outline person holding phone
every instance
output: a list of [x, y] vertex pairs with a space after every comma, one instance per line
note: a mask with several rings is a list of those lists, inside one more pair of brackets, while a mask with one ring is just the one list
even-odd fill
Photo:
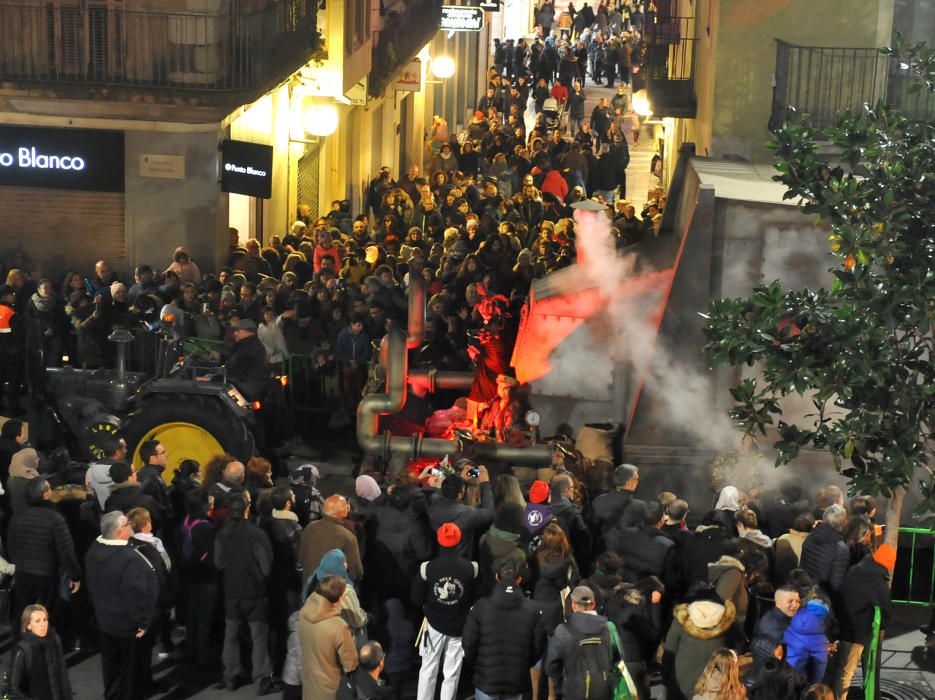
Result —
[[[447, 476], [442, 483], [440, 491], [431, 501], [428, 508], [429, 519], [433, 529], [436, 530], [446, 523], [455, 523], [463, 534], [457, 546], [458, 555], [470, 559], [474, 558], [476, 536], [487, 529], [493, 522], [495, 502], [488, 472], [485, 466], [468, 463], [462, 469], [460, 475], [454, 474]], [[480, 505], [475, 507], [462, 503], [467, 483], [479, 484], [481, 498]]]

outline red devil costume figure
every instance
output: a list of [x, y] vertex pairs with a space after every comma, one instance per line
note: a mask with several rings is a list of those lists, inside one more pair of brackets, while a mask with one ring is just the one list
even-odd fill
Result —
[[469, 400], [478, 404], [485, 403], [497, 396], [497, 375], [510, 375], [512, 372], [509, 364], [516, 337], [516, 328], [512, 321], [507, 298], [499, 294], [490, 294], [478, 283], [477, 289], [482, 298], [476, 306], [484, 325], [472, 334], [468, 352], [477, 367], [469, 396]]

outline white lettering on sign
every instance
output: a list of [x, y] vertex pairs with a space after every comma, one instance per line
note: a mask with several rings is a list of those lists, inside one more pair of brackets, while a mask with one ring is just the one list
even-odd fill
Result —
[[38, 152], [35, 147], [19, 147], [15, 159], [13, 154], [9, 152], [0, 152], [0, 167], [11, 167], [15, 165], [21, 168], [78, 171], [84, 170], [86, 166], [84, 159], [78, 156], [58, 155], [43, 154]]
[[484, 13], [482, 9], [478, 7], [470, 7], [443, 5], [440, 25], [440, 29], [452, 31], [478, 31], [483, 28], [484, 22]]
[[252, 166], [242, 166], [232, 163], [225, 163], [224, 167], [225, 171], [241, 174], [245, 174], [254, 176], [263, 177], [267, 177], [267, 172], [263, 170], [257, 169]]

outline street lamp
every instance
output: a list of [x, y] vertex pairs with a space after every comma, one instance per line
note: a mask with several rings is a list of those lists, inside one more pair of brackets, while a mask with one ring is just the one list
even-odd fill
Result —
[[442, 55], [431, 59], [431, 69], [434, 76], [440, 79], [446, 79], [452, 77], [456, 69], [454, 60], [449, 56]]
[[645, 88], [635, 91], [632, 95], [632, 108], [635, 113], [641, 117], [646, 117], [651, 116], [653, 112], [650, 106], [647, 91]]
[[336, 108], [330, 104], [314, 105], [307, 109], [303, 117], [303, 125], [307, 133], [316, 136], [323, 137], [331, 135], [337, 129], [339, 117]]

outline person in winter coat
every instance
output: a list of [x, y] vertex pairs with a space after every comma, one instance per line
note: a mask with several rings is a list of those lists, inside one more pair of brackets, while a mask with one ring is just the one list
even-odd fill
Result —
[[21, 616], [20, 637], [14, 648], [4, 696], [14, 698], [28, 698], [32, 700], [72, 700], [72, 690], [61, 642], [55, 630], [50, 628], [48, 612], [44, 605], [34, 604], [26, 607]]
[[113, 489], [105, 504], [104, 512], [120, 511], [126, 513], [135, 508], [144, 508], [150, 513], [156, 530], [160, 530], [165, 519], [162, 510], [153, 498], [145, 493], [138, 482], [138, 474], [134, 467], [126, 462], [117, 462], [110, 466], [109, 472], [114, 485]]
[[825, 621], [830, 610], [822, 600], [816, 598], [808, 601], [795, 615], [782, 637], [787, 649], [787, 661], [798, 673], [810, 683], [820, 683], [824, 676], [828, 661], [828, 640]]
[[848, 571], [838, 591], [837, 599], [841, 608], [837, 615], [840, 627], [838, 658], [834, 675], [834, 695], [841, 700], [846, 700], [848, 689], [859, 661], [864, 666], [863, 678], [867, 677], [869, 671], [865, 652], [869, 649], [872, 639], [874, 608], [880, 607], [880, 629], [885, 630], [892, 615], [891, 593], [888, 582], [896, 563], [896, 552], [889, 544], [881, 544], [873, 554], [866, 557]]
[[481, 536], [479, 546], [479, 564], [480, 568], [479, 585], [479, 595], [484, 596], [489, 595], [497, 582], [497, 575], [505, 561], [512, 561], [517, 569], [519, 580], [524, 581], [530, 579], [525, 550], [522, 546], [521, 537], [524, 531], [523, 508], [517, 504], [506, 502], [497, 507], [494, 522], [485, 534]]
[[724, 647], [733, 648], [736, 635], [732, 630], [735, 619], [735, 611], [732, 601], [722, 601], [711, 586], [701, 585], [690, 591], [684, 602], [674, 608], [674, 618], [663, 645], [663, 676], [667, 689], [667, 697], [675, 700], [691, 697], [696, 683], [712, 654], [718, 649]]
[[[634, 493], [639, 483], [639, 471], [637, 467], [631, 464], [621, 464], [616, 467], [613, 473], [614, 489], [598, 496], [592, 501], [591, 516], [592, 529], [602, 537], [610, 529], [615, 526], [632, 527], [640, 524], [642, 520], [642, 501], [634, 500]], [[603, 551], [602, 540], [597, 545], [597, 551]]]
[[581, 128], [585, 119], [585, 96], [580, 83], [575, 83], [574, 90], [569, 96], [566, 105], [569, 115], [569, 125], [571, 138], [574, 138], [577, 133]]
[[349, 504], [344, 497], [336, 494], [326, 498], [323, 507], [323, 517], [308, 524], [303, 531], [300, 543], [299, 562], [302, 569], [303, 587], [318, 567], [324, 554], [333, 549], [341, 549], [347, 557], [349, 578], [358, 582], [363, 576], [364, 569], [361, 562], [358, 541], [353, 531], [345, 522], [350, 512]]
[[[428, 514], [433, 531], [437, 531], [444, 523], [453, 523], [457, 525], [461, 534], [457, 545], [458, 555], [470, 560], [474, 558], [475, 550], [475, 539], [493, 523], [494, 513], [494, 498], [487, 468], [481, 465], [477, 467], [478, 473], [476, 477], [469, 476], [468, 471], [474, 467], [467, 464], [462, 470], [461, 475], [450, 475], [444, 479], [440, 492], [429, 503]], [[479, 485], [481, 501], [477, 508], [462, 503], [467, 482], [475, 482]]]
[[764, 614], [757, 623], [750, 647], [753, 659], [753, 667], [751, 671], [753, 678], [759, 678], [767, 660], [774, 657], [776, 647], [782, 643], [784, 634], [792, 619], [801, 606], [799, 589], [791, 585], [784, 585], [776, 590], [774, 597], [775, 607]]
[[169, 455], [166, 448], [157, 440], [149, 440], [142, 443], [139, 448], [139, 453], [144, 465], [137, 471], [137, 480], [144, 492], [156, 501], [159, 506], [161, 512], [167, 521], [171, 519], [174, 514], [173, 506], [168, 487], [162, 477], [167, 465]]
[[573, 483], [571, 478], [564, 474], [558, 474], [550, 481], [550, 504], [556, 523], [560, 526], [567, 536], [579, 570], [585, 572], [590, 571], [591, 561], [591, 535], [577, 504], [571, 500], [573, 495]]
[[455, 700], [464, 653], [461, 637], [475, 592], [479, 568], [476, 562], [467, 560], [460, 555], [459, 545], [463, 535], [457, 524], [448, 521], [438, 529], [437, 536], [440, 552], [437, 558], [421, 564], [417, 581], [417, 598], [424, 602], [423, 609], [425, 620], [418, 645], [422, 663], [419, 674], [417, 698], [434, 698], [439, 668], [443, 669], [444, 678], [441, 689], [441, 700]]
[[105, 698], [122, 699], [145, 697], [152, 651], [151, 639], [146, 633], [155, 620], [159, 590], [156, 576], [147, 560], [127, 544], [132, 532], [128, 518], [118, 510], [104, 514], [100, 523], [101, 536], [92, 544], [86, 556], [87, 586], [95, 612], [100, 638]]
[[786, 581], [791, 571], [799, 567], [802, 548], [803, 543], [814, 527], [816, 518], [810, 513], [804, 512], [797, 516], [790, 530], [776, 539], [774, 543], [774, 580], [781, 583]]
[[186, 609], [185, 621], [188, 658], [201, 668], [212, 664], [211, 635], [218, 590], [218, 577], [214, 565], [213, 553], [216, 531], [208, 515], [208, 492], [199, 487], [188, 491], [185, 498], [186, 513], [177, 532], [180, 570], [185, 586], [184, 602]]
[[842, 534], [847, 518], [847, 514], [844, 508], [835, 504], [824, 510], [822, 521], [809, 535], [803, 543], [800, 567], [807, 572], [829, 593], [836, 592], [843, 580], [850, 560], [850, 551], [843, 539]]
[[318, 584], [301, 609], [299, 623], [299, 637], [301, 652], [302, 700], [329, 700], [335, 697], [343, 674], [350, 674], [358, 667], [358, 656], [349, 627], [341, 616], [340, 605], [346, 590], [347, 580], [339, 576], [326, 576]]
[[683, 569], [683, 580], [687, 586], [700, 581], [708, 582], [708, 565], [716, 561], [726, 554], [733, 557], [737, 557], [738, 551], [737, 545], [712, 511], [703, 516], [701, 522], [689, 539], [684, 550]]
[[15, 567], [13, 586], [13, 619], [17, 618], [28, 604], [39, 603], [54, 611], [61, 603], [59, 592], [62, 575], [67, 576], [71, 583], [70, 587], [72, 592], [78, 591], [81, 572], [72, 537], [65, 519], [50, 501], [51, 489], [48, 481], [41, 476], [28, 482], [26, 493], [29, 506], [13, 517], [10, 523], [6, 544], [9, 560]]
[[643, 505], [643, 519], [638, 527], [626, 528], [613, 528], [607, 531], [605, 538], [608, 549], [620, 555], [624, 562], [624, 569], [629, 575], [628, 580], [635, 581], [648, 576], [656, 576], [668, 586], [677, 587], [680, 579], [679, 571], [679, 563], [674, 556], [675, 551], [674, 542], [659, 530], [664, 517], [664, 510], [658, 501], [649, 501]]
[[745, 622], [749, 600], [749, 594], [745, 578], [745, 568], [739, 559], [728, 555], [723, 555], [716, 561], [708, 565], [708, 580], [722, 599], [731, 601], [734, 606], [738, 626], [742, 628]]
[[366, 627], [368, 616], [361, 607], [355, 586], [348, 576], [347, 559], [344, 553], [339, 549], [333, 549], [325, 554], [306, 587], [304, 599], [313, 593], [318, 582], [329, 576], [342, 576], [347, 582], [347, 586], [339, 608], [342, 617], [351, 629], [352, 635], [356, 639], [361, 631]]
[[267, 581], [271, 570], [273, 554], [269, 539], [264, 531], [249, 521], [251, 503], [248, 491], [231, 496], [228, 516], [217, 535], [214, 551], [214, 566], [222, 572], [224, 589], [225, 627], [223, 650], [223, 685], [229, 691], [236, 690], [242, 672], [240, 638], [241, 623], [246, 621], [249, 627], [252, 646], [252, 675], [259, 696], [268, 694], [274, 690], [268, 646], [269, 626], [269, 607]]
[[9, 468], [9, 478], [5, 483], [9, 498], [11, 512], [15, 515], [25, 509], [28, 504], [26, 492], [29, 482], [39, 476], [38, 469], [40, 465], [40, 459], [37, 451], [33, 448], [22, 448], [11, 457]]
[[562, 591], [578, 582], [581, 578], [567, 537], [559, 525], [553, 522], [548, 525], [543, 532], [540, 543], [531, 562], [535, 581], [532, 599], [539, 607], [543, 614], [543, 622], [549, 635], [562, 620], [564, 613]]
[[364, 320], [362, 316], [358, 315], [352, 317], [349, 324], [338, 333], [336, 345], [336, 358], [341, 368], [345, 398], [348, 407], [355, 407], [360, 400], [367, 376], [367, 365], [371, 356], [372, 348], [369, 336], [364, 328]]
[[525, 599], [521, 589], [522, 579], [517, 562], [512, 559], [505, 559], [496, 573], [496, 583], [492, 593], [475, 604], [467, 616], [462, 637], [465, 659], [474, 669], [475, 698], [519, 696], [532, 691], [529, 670], [540, 660], [545, 649], [546, 634], [541, 624], [541, 613], [535, 605]]
[[548, 484], [537, 479], [530, 487], [528, 501], [524, 511], [524, 515], [526, 530], [523, 537], [523, 541], [531, 550], [536, 548], [531, 543], [538, 544], [539, 539], [546, 526], [553, 521], [554, 517], [549, 503], [550, 493]]

